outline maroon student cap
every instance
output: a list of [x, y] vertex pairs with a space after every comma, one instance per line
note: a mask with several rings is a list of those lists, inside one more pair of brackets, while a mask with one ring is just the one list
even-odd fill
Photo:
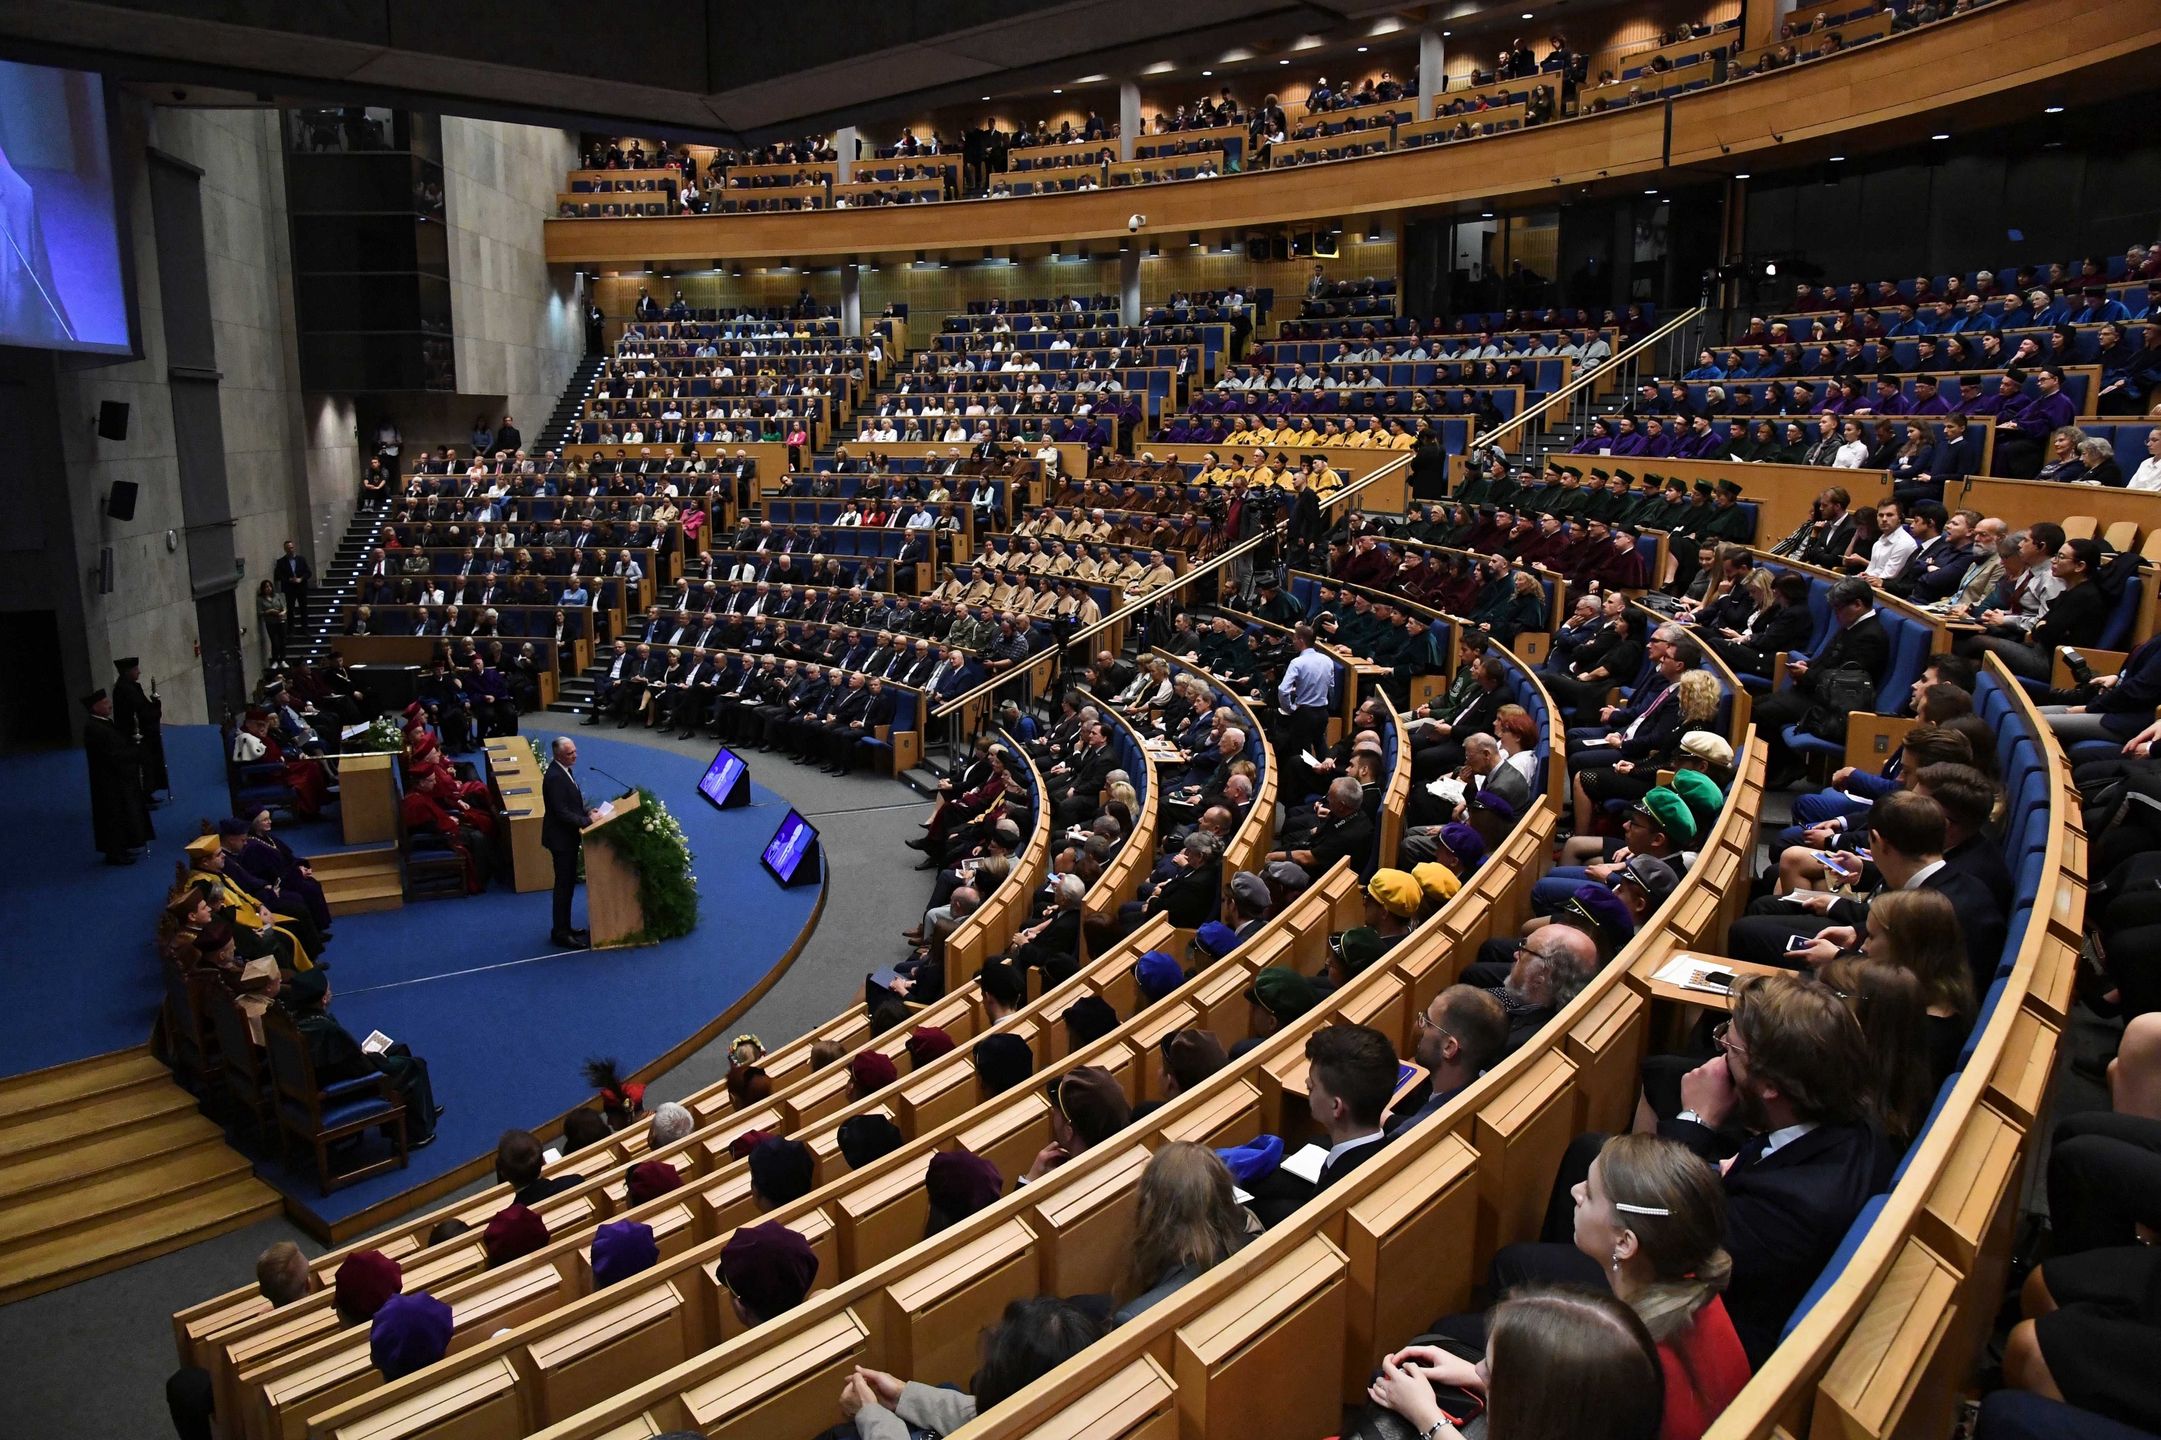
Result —
[[760, 1319], [770, 1318], [796, 1306], [805, 1297], [817, 1275], [819, 1260], [806, 1238], [775, 1221], [739, 1227], [722, 1248], [719, 1270], [726, 1288]]
[[848, 1070], [855, 1087], [860, 1093], [868, 1094], [895, 1083], [898, 1078], [897, 1068], [890, 1058], [879, 1052], [863, 1052], [850, 1061]]
[[905, 1046], [913, 1066], [919, 1068], [952, 1051], [956, 1043], [944, 1029], [934, 1026], [918, 1026], [911, 1031]]
[[334, 1280], [334, 1303], [337, 1313], [348, 1322], [372, 1320], [388, 1300], [402, 1292], [402, 1266], [380, 1250], [371, 1249], [350, 1254], [339, 1266]]
[[488, 1262], [491, 1266], [503, 1264], [544, 1247], [551, 1239], [546, 1224], [536, 1212], [526, 1206], [515, 1204], [506, 1207], [490, 1219], [484, 1233], [484, 1243]]
[[632, 1167], [626, 1178], [626, 1190], [631, 1204], [639, 1204], [680, 1187], [683, 1181], [675, 1166], [665, 1161], [648, 1160]]
[[934, 1215], [949, 1224], [974, 1213], [996, 1201], [1003, 1193], [1004, 1179], [994, 1162], [965, 1150], [953, 1150], [934, 1153], [927, 1167], [925, 1186], [929, 1203]]

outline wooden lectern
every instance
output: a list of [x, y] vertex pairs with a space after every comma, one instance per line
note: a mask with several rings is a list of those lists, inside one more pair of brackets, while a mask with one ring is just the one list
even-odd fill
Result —
[[599, 831], [622, 822], [641, 807], [638, 795], [633, 792], [611, 802], [613, 810], [608, 817], [582, 829], [589, 942], [594, 949], [622, 946], [626, 938], [643, 930], [645, 923], [639, 896], [640, 878], [634, 867], [610, 844], [595, 841]]

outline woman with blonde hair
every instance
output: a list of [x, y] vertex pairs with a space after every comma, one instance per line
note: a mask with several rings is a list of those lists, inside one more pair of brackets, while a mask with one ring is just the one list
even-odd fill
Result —
[[1164, 1146], [1151, 1159], [1142, 1177], [1129, 1266], [1119, 1292], [1126, 1297], [1116, 1316], [1119, 1324], [1162, 1300], [1242, 1248], [1261, 1229], [1253, 1214], [1235, 1200], [1232, 1174], [1213, 1150], [1198, 1144], [1179, 1142]]
[[[1640, 758], [1619, 760], [1612, 765], [1578, 771], [1573, 779], [1573, 805], [1577, 837], [1600, 839], [1594, 832], [1596, 817], [1609, 810], [1633, 805], [1655, 788], [1660, 770], [1677, 767], [1681, 739], [1690, 732], [1716, 730], [1722, 692], [1715, 674], [1705, 669], [1693, 666], [1674, 680], [1674, 694], [1682, 722], [1667, 744]], [[1603, 859], [1603, 841], [1597, 858]]]
[[[1651, 1415], [1655, 1422], [1641, 1430], [1615, 1429], [1604, 1404], [1587, 1404], [1562, 1428], [1505, 1424], [1500, 1376], [1511, 1368], [1511, 1307], [1525, 1303], [1522, 1295], [1497, 1307], [1488, 1326], [1485, 1359], [1475, 1365], [1458, 1353], [1463, 1343], [1417, 1344], [1386, 1358], [1371, 1396], [1424, 1432], [1439, 1411], [1424, 1409], [1434, 1384], [1489, 1394], [1488, 1433], [1495, 1440], [1529, 1436], [1573, 1437], [1638, 1433], [1664, 1440], [1698, 1440], [1747, 1382], [1751, 1368], [1721, 1298], [1731, 1276], [1732, 1262], [1723, 1247], [1727, 1203], [1722, 1178], [1707, 1162], [1679, 1142], [1652, 1135], [1626, 1134], [1607, 1139], [1582, 1181], [1571, 1189], [1575, 1248], [1603, 1270], [1612, 1295], [1641, 1328], [1655, 1352]], [[1417, 1388], [1397, 1381], [1396, 1376], [1416, 1373], [1430, 1384]], [[1570, 1382], [1555, 1374], [1551, 1388], [1568, 1389]], [[1551, 1294], [1589, 1297], [1596, 1292], [1566, 1290]]]

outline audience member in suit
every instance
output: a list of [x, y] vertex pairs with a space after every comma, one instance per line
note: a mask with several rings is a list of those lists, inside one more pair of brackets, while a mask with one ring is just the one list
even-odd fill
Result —
[[1790, 684], [1755, 701], [1752, 717], [1757, 731], [1765, 740], [1769, 756], [1768, 783], [1778, 789], [1792, 785], [1801, 775], [1801, 763], [1781, 737], [1782, 728], [1801, 722], [1815, 705], [1824, 677], [1841, 668], [1858, 668], [1875, 681], [1882, 679], [1890, 656], [1890, 643], [1880, 617], [1876, 615], [1874, 591], [1865, 578], [1851, 576], [1832, 585], [1827, 598], [1835, 629], [1814, 657], [1791, 662], [1793, 673]]
[[2053, 656], [2058, 647], [2088, 648], [2096, 644], [2113, 608], [2113, 599], [2103, 593], [2097, 581], [2104, 554], [2100, 542], [2090, 539], [2066, 541], [2051, 560], [2051, 574], [2063, 587], [2048, 603], [2044, 614], [2024, 639], [1993, 632], [1978, 641], [1981, 648], [1998, 656], [2013, 673], [2024, 678], [2046, 680], [2052, 672]]
[[1312, 1184], [1283, 1169], [1256, 1183], [1250, 1208], [1266, 1227], [1279, 1223], [1315, 1196], [1378, 1154], [1390, 1136], [1381, 1123], [1397, 1085], [1398, 1063], [1391, 1041], [1379, 1031], [1365, 1025], [1325, 1025], [1307, 1040], [1304, 1053], [1308, 1062], [1307, 1107], [1312, 1120], [1324, 1135], [1329, 1150]]
[[1271, 862], [1287, 860], [1301, 867], [1309, 876], [1322, 876], [1338, 859], [1349, 858], [1354, 869], [1364, 873], [1371, 869], [1374, 825], [1364, 806], [1364, 788], [1356, 778], [1346, 775], [1331, 782], [1322, 801], [1323, 815], [1302, 848], [1274, 852], [1268, 857]]
[[[2008, 931], [2003, 904], [2009, 889], [1996, 889], [1975, 849], [1964, 850], [1957, 866], [1946, 860], [1950, 832], [1943, 803], [1910, 791], [1888, 796], [1871, 807], [1869, 833], [1873, 866], [1883, 880], [1879, 890], [1934, 889], [1950, 897], [1960, 916], [1976, 993], [1983, 993], [1992, 979]], [[1768, 965], [1822, 965], [1842, 953], [1860, 951], [1866, 939], [1868, 902], [1821, 891], [1794, 891], [1799, 900], [1764, 898], [1729, 929], [1728, 949], [1737, 958]], [[1808, 949], [1788, 952], [1788, 939], [1799, 934], [1813, 941]], [[1845, 874], [1858, 879], [1859, 866]]]
[[1409, 1128], [1442, 1108], [1507, 1052], [1508, 1018], [1502, 1002], [1489, 990], [1461, 983], [1441, 991], [1415, 1019], [1414, 1058], [1428, 1073], [1419, 1093], [1408, 1094], [1390, 1114], [1384, 1126], [1390, 1136]]
[[1671, 749], [1686, 722], [1676, 685], [1681, 676], [1701, 667], [1701, 649], [1679, 624], [1662, 624], [1654, 631], [1646, 649], [1652, 665], [1651, 674], [1622, 705], [1604, 707], [1598, 712], [1597, 723], [1566, 732], [1568, 768], [1574, 772], [1611, 767], [1619, 761], [1640, 762]]
[[1814, 623], [1807, 604], [1809, 578], [1799, 571], [1785, 571], [1770, 582], [1768, 602], [1738, 625], [1709, 626], [1700, 619], [1693, 632], [1698, 640], [1721, 657], [1738, 675], [1773, 676], [1779, 658], [1789, 651], [1805, 649]]
[[1413, 721], [1409, 730], [1414, 781], [1426, 782], [1459, 768], [1464, 762], [1464, 739], [1472, 734], [1489, 731], [1505, 697], [1503, 690], [1508, 670], [1496, 656], [1482, 656], [1472, 663], [1476, 683], [1467, 700], [1444, 714], [1436, 713], [1430, 719]]

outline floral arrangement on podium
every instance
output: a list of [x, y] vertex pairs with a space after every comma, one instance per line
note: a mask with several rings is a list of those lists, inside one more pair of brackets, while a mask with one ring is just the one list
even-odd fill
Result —
[[592, 832], [592, 838], [610, 845], [620, 857], [633, 866], [639, 877], [639, 899], [645, 923], [643, 929], [623, 939], [625, 944], [651, 944], [688, 934], [697, 924], [698, 896], [693, 857], [684, 831], [656, 794], [641, 785], [636, 792], [640, 802], [637, 810]]

